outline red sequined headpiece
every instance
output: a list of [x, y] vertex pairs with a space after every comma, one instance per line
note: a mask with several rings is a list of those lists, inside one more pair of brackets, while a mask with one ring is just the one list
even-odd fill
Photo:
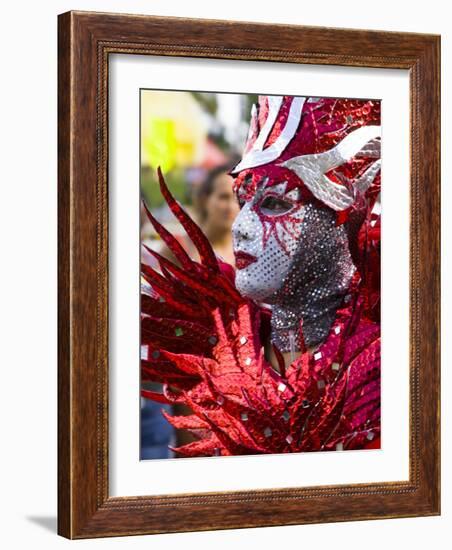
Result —
[[296, 187], [302, 189], [305, 199], [317, 200], [338, 212], [350, 210], [365, 197], [368, 208], [372, 207], [380, 189], [380, 102], [373, 100], [319, 98], [284, 96], [259, 96], [259, 102], [252, 107], [250, 127], [242, 159], [229, 173], [235, 177], [236, 190], [246, 182], [247, 188], [252, 192], [263, 177], [269, 177], [269, 186], [288, 181], [287, 192]]

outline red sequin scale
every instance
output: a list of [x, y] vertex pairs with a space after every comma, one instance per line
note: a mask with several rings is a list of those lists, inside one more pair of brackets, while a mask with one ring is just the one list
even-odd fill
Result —
[[[268, 329], [268, 314], [251, 301], [239, 294], [234, 285], [234, 269], [216, 257], [206, 237], [171, 195], [159, 170], [160, 188], [169, 206], [199, 251], [201, 262], [193, 261], [174, 237], [147, 211], [151, 223], [178, 260], [180, 268], [152, 250], [147, 250], [159, 261], [161, 273], [142, 263], [142, 275], [152, 290], [143, 289], [141, 298], [142, 356], [142, 381], [163, 382], [163, 393], [142, 390], [142, 396], [163, 403], [183, 403], [193, 411], [189, 416], [173, 416], [161, 411], [174, 427], [192, 432], [199, 439], [174, 449], [185, 457], [378, 448], [380, 439], [380, 325], [372, 320], [376, 299], [364, 282], [369, 280], [357, 274], [352, 285], [347, 303], [339, 310], [328, 337], [316, 351], [306, 350], [285, 369], [282, 361], [278, 373], [264, 357], [262, 336]], [[362, 249], [372, 245], [370, 214], [360, 229]]]

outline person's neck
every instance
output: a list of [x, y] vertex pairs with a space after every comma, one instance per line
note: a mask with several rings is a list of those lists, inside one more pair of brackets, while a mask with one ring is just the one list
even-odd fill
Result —
[[[265, 357], [274, 369], [281, 374], [282, 373], [278, 359], [272, 346], [265, 346]], [[293, 352], [284, 352], [280, 354], [284, 362], [284, 369], [286, 369], [297, 359], [302, 355], [302, 351], [297, 351]], [[310, 347], [312, 348], [307, 348], [306, 352], [313, 354], [317, 349], [317, 347]]]
[[214, 248], [217, 247], [224, 247], [231, 246], [232, 240], [232, 235], [230, 229], [226, 228], [219, 227], [207, 221], [203, 224], [202, 228], [206, 236]]

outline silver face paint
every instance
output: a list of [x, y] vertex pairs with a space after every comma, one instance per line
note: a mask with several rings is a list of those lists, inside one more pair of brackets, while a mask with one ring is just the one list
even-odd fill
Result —
[[297, 201], [298, 189], [285, 194], [286, 182], [266, 188], [266, 182], [261, 184], [253, 198], [243, 202], [243, 206], [232, 227], [234, 253], [237, 261], [236, 282], [237, 287], [240, 292], [258, 302], [273, 303], [274, 298], [290, 268], [297, 246], [301, 222], [304, 214], [304, 206]]
[[296, 252], [293, 256], [291, 265], [281, 284], [280, 289], [273, 298], [273, 303], [271, 323], [272, 329], [272, 341], [280, 351], [300, 351], [303, 347], [303, 343], [308, 347], [316, 346], [326, 338], [335, 318], [337, 308], [344, 303], [353, 275], [356, 269], [350, 255], [348, 236], [344, 225], [336, 226], [336, 214], [327, 208], [308, 203], [306, 205]]
[[259, 185], [254, 196], [245, 200], [247, 190], [239, 189], [239, 199], [242, 203], [242, 208], [233, 225], [233, 245], [237, 261], [236, 286], [242, 294], [258, 302], [272, 305], [272, 341], [282, 352], [302, 349], [301, 326], [304, 343], [309, 346], [316, 345], [325, 338], [333, 322], [336, 309], [342, 303], [355, 269], [349, 252], [348, 239], [344, 226], [336, 226], [335, 212], [310, 203], [300, 203], [298, 188], [286, 193], [286, 181], [270, 187], [267, 180]]

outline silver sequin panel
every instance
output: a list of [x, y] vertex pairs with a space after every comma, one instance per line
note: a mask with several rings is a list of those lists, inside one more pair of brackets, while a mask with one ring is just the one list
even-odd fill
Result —
[[348, 290], [355, 268], [349, 250], [348, 239], [344, 225], [336, 226], [336, 214], [329, 209], [309, 204], [305, 208], [305, 213], [298, 245], [290, 267], [280, 289], [272, 298], [273, 303], [271, 324], [272, 328], [272, 341], [281, 352], [300, 351], [301, 344], [300, 333], [301, 325], [306, 346], [311, 347], [320, 344], [327, 336], [335, 317], [336, 310], [343, 302]]

